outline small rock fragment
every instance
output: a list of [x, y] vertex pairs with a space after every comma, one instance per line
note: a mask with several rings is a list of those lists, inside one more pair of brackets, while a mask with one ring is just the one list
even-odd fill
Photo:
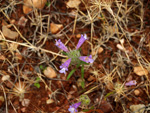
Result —
[[98, 52], [99, 54], [103, 52], [104, 49], [101, 47], [99, 47]]
[[137, 113], [144, 113], [145, 107], [145, 105], [143, 104], [139, 104], [137, 105], [131, 105], [130, 108], [132, 112]]
[[135, 73], [140, 76], [147, 75], [148, 73], [148, 71], [146, 69], [139, 66], [138, 67], [134, 67], [134, 73]]
[[53, 99], [49, 99], [45, 102], [48, 104], [54, 103], [54, 100]]
[[116, 48], [117, 47], [119, 49], [123, 51], [125, 51], [125, 49], [121, 44], [117, 44]]
[[137, 96], [141, 95], [140, 94], [140, 90], [136, 89], [135, 91], [134, 89], [134, 94]]
[[64, 26], [61, 24], [59, 24], [51, 23], [50, 26], [51, 33], [55, 34], [56, 33]]
[[[69, 15], [71, 18], [75, 18], [75, 17], [78, 13], [79, 12], [75, 9], [76, 10], [72, 10], [69, 14]], [[77, 36], [77, 38], [78, 38], [78, 37]]]
[[13, 19], [9, 22], [12, 24], [16, 23], [15, 22], [15, 20]]
[[73, 85], [72, 86], [75, 92], [76, 90], [77, 92], [77, 86]]
[[21, 110], [23, 113], [26, 112], [26, 107], [22, 107], [24, 108], [21, 108]]
[[81, 34], [77, 34], [76, 37], [79, 38], [81, 37]]
[[10, 76], [8, 75], [6, 75], [2, 77], [2, 80], [3, 82], [10, 79]]
[[19, 35], [17, 32], [13, 31], [12, 31], [5, 26], [2, 26], [2, 31], [5, 37], [10, 39], [15, 40]]
[[19, 19], [18, 24], [20, 26], [26, 27], [25, 26], [27, 22], [29, 20], [27, 19], [23, 16]]
[[29, 103], [30, 105], [30, 100], [28, 99], [23, 99], [21, 103], [22, 105], [23, 106], [28, 107]]
[[46, 77], [51, 78], [55, 78], [56, 77], [56, 73], [53, 68], [49, 67], [48, 67], [43, 71], [45, 72], [43, 72]]

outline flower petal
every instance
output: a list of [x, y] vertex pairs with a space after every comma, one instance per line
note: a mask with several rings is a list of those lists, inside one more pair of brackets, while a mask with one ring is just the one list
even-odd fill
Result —
[[70, 105], [69, 109], [67, 110], [70, 111], [70, 113], [78, 112], [77, 108], [81, 105], [81, 102], [80, 102]]
[[64, 63], [60, 66], [60, 69], [62, 69], [58, 72], [66, 74], [66, 71], [68, 71], [68, 68], [71, 62], [71, 58], [69, 59]]
[[132, 80], [128, 82], [124, 85], [126, 86], [130, 86], [135, 85], [137, 84], [136, 80]]
[[62, 43], [60, 39], [59, 40], [55, 39], [56, 43], [55, 45], [59, 48], [65, 51], [66, 52], [68, 52], [68, 48]]
[[66, 74], [67, 73], [65, 72], [69, 70], [66, 68], [62, 68], [62, 69], [58, 71], [61, 73], [62, 73]]
[[70, 106], [68, 110], [70, 113], [74, 113], [75, 112], [75, 108], [74, 108]]
[[80, 38], [76, 47], [76, 49], [79, 49], [84, 42], [84, 41], [88, 39], [86, 34], [80, 36], [82, 37]]
[[73, 104], [74, 107], [77, 108], [81, 105], [81, 102], [80, 102]]
[[92, 55], [88, 56], [83, 56], [79, 57], [79, 59], [87, 63], [93, 63], [95, 61], [92, 59]]

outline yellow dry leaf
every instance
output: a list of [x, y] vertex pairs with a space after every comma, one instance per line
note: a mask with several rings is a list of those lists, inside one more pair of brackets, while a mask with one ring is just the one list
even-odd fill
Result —
[[55, 34], [56, 33], [64, 26], [61, 24], [59, 24], [51, 23], [50, 26], [51, 33]]
[[15, 40], [19, 35], [17, 32], [13, 31], [11, 31], [11, 30], [6, 27], [8, 26], [2, 26], [2, 31], [4, 36], [10, 39]]
[[66, 3], [67, 7], [68, 8], [77, 8], [81, 2], [80, 0], [70, 0]]
[[23, 11], [25, 14], [30, 13], [28, 12], [32, 11], [32, 7], [38, 8], [39, 9], [43, 9], [45, 5], [47, 2], [47, 0], [24, 0]]
[[140, 76], [147, 75], [148, 73], [148, 71], [146, 69], [139, 66], [135, 67], [134, 68], [134, 73], [135, 73]]

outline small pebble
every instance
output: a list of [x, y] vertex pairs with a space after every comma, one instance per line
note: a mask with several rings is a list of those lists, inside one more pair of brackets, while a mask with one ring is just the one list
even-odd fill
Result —
[[48, 67], [43, 71], [45, 72], [43, 72], [46, 77], [51, 78], [55, 78], [57, 76], [55, 70], [53, 68], [49, 67]]
[[134, 89], [134, 94], [137, 96], [141, 95], [140, 94], [140, 90], [136, 89], [135, 91]]
[[54, 100], [53, 99], [49, 99], [45, 102], [48, 104], [54, 103]]
[[99, 47], [98, 52], [99, 54], [103, 52], [104, 49], [101, 47]]
[[81, 34], [77, 34], [76, 37], [79, 38], [81, 37]]
[[10, 76], [8, 75], [4, 75], [2, 78], [2, 80], [3, 82], [10, 79]]
[[12, 24], [16, 23], [15, 22], [15, 20], [13, 19], [9, 22]]

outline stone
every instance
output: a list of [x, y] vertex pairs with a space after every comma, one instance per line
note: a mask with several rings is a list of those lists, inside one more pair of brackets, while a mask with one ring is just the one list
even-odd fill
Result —
[[46, 77], [51, 78], [55, 78], [57, 76], [55, 70], [51, 67], [47, 67], [43, 72]]

